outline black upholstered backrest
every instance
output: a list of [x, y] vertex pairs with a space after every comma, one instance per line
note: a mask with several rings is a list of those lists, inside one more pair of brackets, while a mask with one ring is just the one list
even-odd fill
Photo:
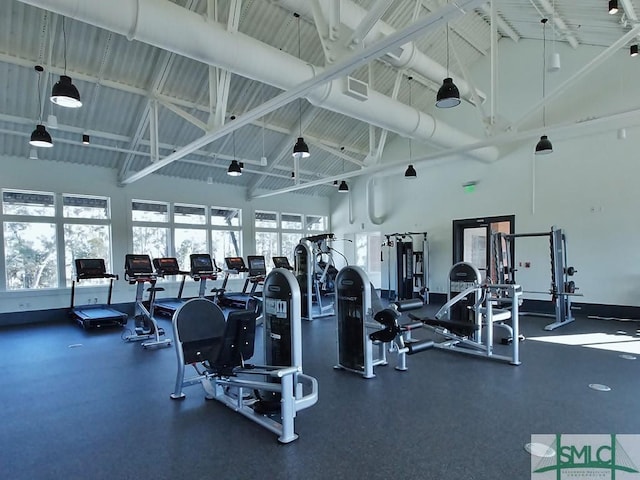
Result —
[[174, 329], [177, 343], [183, 350], [185, 364], [205, 361], [216, 362], [222, 348], [226, 325], [224, 314], [216, 304], [204, 298], [196, 298], [189, 301], [180, 306], [173, 316]]
[[230, 312], [227, 318], [226, 327], [222, 344], [217, 360], [210, 364], [211, 369], [220, 374], [224, 375], [228, 375], [232, 374], [234, 368], [242, 365], [243, 361], [250, 359], [254, 353], [255, 328], [257, 313], [253, 311], [240, 310]]

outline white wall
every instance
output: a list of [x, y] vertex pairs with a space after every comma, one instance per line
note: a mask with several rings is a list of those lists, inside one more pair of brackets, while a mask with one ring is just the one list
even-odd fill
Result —
[[[386, 172], [378, 177], [376, 190], [376, 216], [387, 216], [382, 226], [373, 225], [368, 217], [365, 192], [366, 178], [351, 179], [350, 185], [353, 204], [353, 223], [349, 222], [347, 199], [335, 195], [332, 200], [333, 230], [342, 235], [359, 230], [389, 232], [414, 230], [429, 231], [431, 268], [430, 283], [432, 291], [445, 293], [447, 273], [452, 261], [452, 219], [515, 214], [517, 233], [547, 231], [554, 225], [564, 230], [567, 237], [568, 262], [579, 271], [574, 279], [584, 297], [575, 299], [580, 302], [640, 306], [640, 254], [636, 245], [640, 232], [636, 210], [640, 199], [640, 192], [636, 187], [640, 169], [637, 153], [640, 149], [639, 114], [622, 122], [605, 122], [590, 130], [578, 128], [561, 133], [550, 126], [547, 131], [555, 149], [551, 155], [534, 157], [533, 152], [537, 137], [513, 144], [500, 143], [501, 158], [493, 164], [484, 164], [461, 156], [417, 164], [418, 180], [404, 180], [402, 169]], [[590, 75], [575, 83], [548, 108], [547, 125], [604, 117], [620, 111], [640, 108], [640, 96], [631, 89], [632, 81], [640, 72], [640, 63], [622, 50]], [[541, 99], [541, 43], [502, 41], [499, 55], [500, 91], [497, 114], [511, 121], [517, 120]], [[548, 290], [550, 283], [549, 254], [543, 239], [520, 239], [516, 245], [516, 262], [532, 262], [532, 268], [519, 270], [517, 278], [526, 290]], [[559, 44], [562, 61], [562, 71], [548, 75], [547, 94], [599, 54], [601, 49], [585, 46], [576, 51]], [[469, 104], [454, 109], [431, 112], [436, 116], [478, 134], [481, 130], [477, 114]], [[407, 158], [407, 139], [398, 138], [387, 147], [382, 162], [391, 162]], [[481, 64], [473, 70], [474, 81], [485, 91], [490, 91], [488, 64]], [[521, 130], [541, 127], [542, 117], [538, 112]], [[478, 181], [475, 193], [465, 194], [461, 184], [473, 180]], [[413, 142], [413, 159], [432, 151]], [[620, 126], [627, 126], [627, 140], [618, 140], [615, 130]], [[546, 296], [528, 295], [527, 298], [550, 299]]]
[[[112, 302], [116, 303], [131, 302], [135, 299], [135, 287], [127, 284], [123, 279], [124, 256], [132, 250], [130, 208], [132, 199], [139, 199], [187, 203], [217, 206], [238, 207], [242, 209], [243, 232], [243, 252], [244, 256], [254, 253], [254, 238], [253, 219], [255, 210], [267, 210], [293, 213], [329, 215], [329, 200], [325, 198], [298, 194], [280, 195], [252, 201], [247, 201], [244, 189], [220, 184], [209, 185], [204, 181], [192, 181], [158, 175], [152, 175], [124, 187], [117, 187], [116, 172], [109, 169], [22, 158], [0, 157], [1, 174], [0, 179], [0, 188], [7, 188], [107, 196], [111, 198], [112, 215], [113, 273], [120, 274], [120, 280], [115, 283]], [[0, 292], [0, 312], [61, 308], [67, 306], [70, 300], [70, 288], [62, 288], [32, 291], [18, 291]], [[106, 288], [81, 287], [78, 293], [78, 302], [83, 302], [88, 298], [98, 298], [98, 303], [106, 299]], [[184, 296], [197, 296], [198, 283], [187, 280]], [[164, 295], [168, 296], [177, 294], [177, 283], [168, 283]], [[230, 288], [239, 286], [230, 281]]]

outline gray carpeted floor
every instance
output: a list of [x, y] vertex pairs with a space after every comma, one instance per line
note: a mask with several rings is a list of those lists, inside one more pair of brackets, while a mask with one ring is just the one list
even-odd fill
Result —
[[[521, 345], [521, 367], [431, 349], [408, 359], [409, 372], [398, 372], [391, 366], [376, 368], [376, 378], [369, 380], [332, 368], [335, 363], [335, 326], [332, 318], [303, 323], [304, 371], [319, 380], [319, 404], [300, 413], [295, 421], [299, 440], [281, 446], [274, 435], [216, 402], [206, 402], [198, 385], [186, 390], [187, 398], [180, 402], [169, 400], [175, 378], [176, 358], [174, 349], [144, 351], [139, 344], [123, 344], [120, 330], [85, 332], [71, 324], [35, 325], [0, 329], [0, 384], [3, 424], [0, 431], [1, 475], [4, 479], [238, 479], [242, 478], [281, 479], [516, 479], [530, 478], [530, 458], [523, 448], [532, 433], [640, 433], [640, 419], [636, 410], [640, 387], [636, 382], [640, 361], [622, 360], [620, 352], [534, 341], [531, 337], [627, 330], [634, 345], [639, 324], [581, 319], [552, 333], [542, 330], [548, 319], [523, 316], [520, 327], [528, 338]], [[597, 392], [587, 387], [593, 382], [611, 386], [611, 392]], [[161, 318], [160, 323], [170, 333], [170, 321]], [[606, 341], [626, 338], [619, 334]]]

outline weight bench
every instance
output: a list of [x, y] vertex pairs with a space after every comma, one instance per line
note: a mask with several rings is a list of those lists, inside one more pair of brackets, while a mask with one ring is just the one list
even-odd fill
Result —
[[[172, 319], [178, 364], [175, 388], [170, 397], [177, 400], [185, 398], [183, 388], [196, 384], [201, 384], [206, 393], [205, 398], [218, 400], [230, 408], [278, 435], [280, 443], [288, 443], [298, 438], [294, 430], [294, 421], [297, 412], [317, 403], [317, 380], [302, 373], [298, 367], [260, 366], [245, 363], [253, 356], [257, 313], [252, 311], [231, 311], [226, 321], [223, 311], [212, 301], [202, 298], [195, 298], [178, 307]], [[256, 412], [259, 401], [252, 395], [255, 390], [274, 392], [280, 396], [280, 419]], [[191, 364], [197, 372], [195, 376], [185, 379], [185, 367]], [[246, 378], [260, 374], [260, 381]], [[303, 395], [303, 387], [307, 387], [308, 395]]]
[[[446, 340], [433, 345], [434, 348], [445, 349], [507, 362], [513, 365], [519, 365], [519, 342], [521, 338], [519, 334], [519, 297], [523, 294], [520, 285], [510, 284], [489, 285], [480, 286], [477, 285], [466, 289], [445, 303], [436, 314], [434, 318], [421, 318], [409, 313], [409, 318], [422, 323], [440, 335], [444, 336]], [[465, 322], [448, 320], [444, 318], [448, 313], [451, 307], [478, 289], [482, 290], [481, 299], [472, 308], [475, 313], [476, 322]], [[510, 355], [499, 355], [494, 352], [493, 333], [494, 326], [506, 329], [512, 341], [503, 342], [511, 345]], [[503, 303], [504, 297], [499, 296], [506, 292], [511, 309], [494, 309], [494, 304]], [[511, 318], [511, 326], [503, 323]]]

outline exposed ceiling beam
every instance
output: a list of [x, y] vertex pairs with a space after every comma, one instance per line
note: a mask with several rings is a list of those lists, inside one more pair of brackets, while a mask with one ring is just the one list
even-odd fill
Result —
[[[504, 35], [510, 37], [514, 42], [518, 42], [520, 39], [520, 37], [515, 30], [514, 31], [498, 13], [495, 17], [495, 22], [497, 27]], [[480, 7], [483, 12], [491, 17], [491, 9], [496, 7], [496, 1], [492, 1], [490, 6], [485, 4]]]
[[[275, 168], [282, 160], [282, 159], [291, 155], [295, 141], [301, 131], [304, 131], [315, 118], [319, 112], [319, 110], [311, 106], [305, 110], [299, 120], [291, 131], [290, 135], [281, 140], [265, 170], [268, 172]], [[257, 179], [248, 186], [248, 191], [251, 195], [262, 183], [262, 179]]]
[[623, 46], [640, 32], [640, 24], [637, 25], [610, 46], [604, 50], [580, 69], [562, 83], [554, 90], [538, 102], [517, 121], [512, 124], [510, 128], [516, 130], [520, 127], [544, 106], [563, 93], [574, 83], [582, 79], [591, 71], [602, 64], [606, 60], [614, 54], [618, 52]]
[[328, 67], [313, 77], [294, 88], [279, 95], [239, 117], [231, 126], [227, 124], [195, 141], [183, 147], [161, 160], [124, 179], [122, 184], [130, 184], [152, 173], [174, 161], [218, 139], [283, 106], [327, 82], [345, 75], [359, 67], [368, 63], [383, 55], [390, 50], [405, 44], [415, 38], [424, 34], [429, 30], [465, 14], [467, 9], [474, 9], [487, 0], [460, 0], [455, 4], [448, 4], [437, 12], [425, 16], [405, 28], [394, 33], [363, 49], [353, 56]]
[[373, 27], [383, 16], [393, 3], [393, 0], [377, 0], [369, 9], [366, 15], [360, 22], [345, 45], [354, 45], [362, 43], [363, 39], [367, 36]]
[[[455, 156], [468, 151], [489, 146], [504, 145], [535, 138], [550, 130], [566, 139], [585, 136], [585, 131], [592, 131], [596, 133], [601, 133], [605, 130], [616, 130], [624, 125], [635, 124], [640, 124], [640, 108], [598, 118], [541, 128], [515, 133], [506, 133], [488, 138], [473, 144], [464, 145], [412, 159], [414, 164], [426, 162], [433, 164], [448, 157]], [[335, 180], [341, 180], [366, 175], [371, 175], [382, 172], [390, 172], [396, 170], [400, 173], [406, 166], [406, 158], [369, 167], [361, 170], [355, 170], [337, 175], [253, 196], [250, 200], [269, 197], [331, 183]], [[534, 143], [531, 143], [531, 153], [533, 156]]]

